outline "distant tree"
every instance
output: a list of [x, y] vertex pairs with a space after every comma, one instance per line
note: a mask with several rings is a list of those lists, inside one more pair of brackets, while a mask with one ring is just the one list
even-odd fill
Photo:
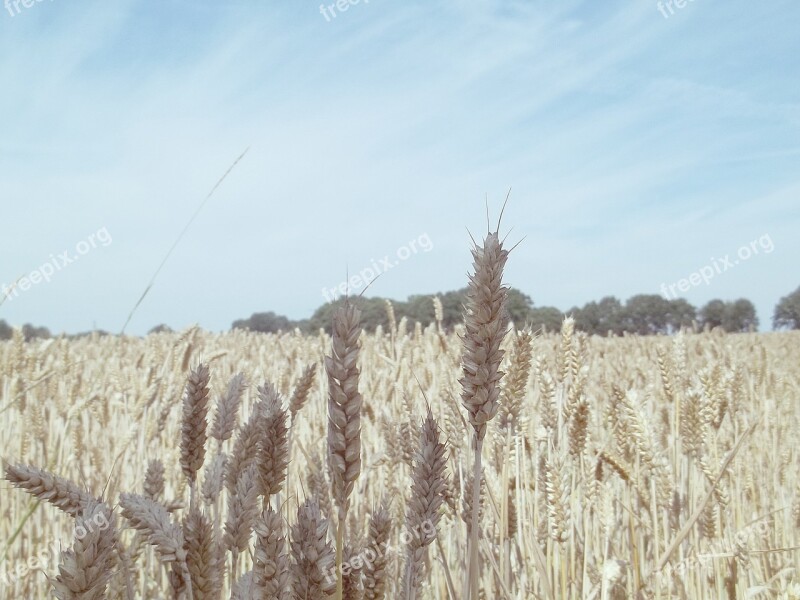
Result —
[[344, 301], [340, 299], [322, 305], [316, 309], [308, 321], [307, 331], [310, 333], [315, 333], [322, 329], [329, 333], [332, 331], [332, 321], [334, 312], [341, 304]]
[[668, 333], [669, 329], [670, 302], [658, 294], [639, 294], [628, 299], [623, 313], [622, 326], [625, 331], [642, 335]]
[[746, 299], [739, 299], [726, 305], [726, 317], [723, 326], [727, 332], [745, 332], [757, 330], [759, 322], [757, 316], [755, 307], [752, 302]]
[[49, 339], [51, 336], [50, 330], [45, 327], [36, 327], [27, 323], [22, 326], [22, 333], [25, 341], [28, 342], [38, 338], [43, 339]]
[[712, 329], [718, 327], [728, 332], [744, 332], [754, 330], [759, 326], [755, 308], [751, 301], [744, 299], [739, 299], [733, 302], [728, 302], [717, 299], [708, 302], [699, 312], [700, 323], [703, 328]]
[[[349, 301], [359, 308], [361, 315], [360, 321], [362, 328], [366, 331], [373, 331], [380, 324], [385, 330], [390, 325], [386, 309], [385, 299], [376, 297], [369, 298], [361, 297], [350, 297]], [[333, 317], [335, 312], [344, 302], [344, 297], [326, 304], [318, 308], [307, 322], [305, 330], [312, 333], [324, 329], [328, 334], [332, 332]], [[395, 308], [396, 317], [399, 321], [402, 316], [397, 305], [402, 303], [396, 303]]]
[[[366, 331], [374, 331], [379, 324], [386, 330], [389, 325], [389, 321], [385, 299], [376, 297], [370, 298], [355, 298], [351, 299], [361, 312], [361, 326]], [[396, 316], [399, 320], [403, 316]], [[401, 306], [401, 315], [403, 307]]]
[[10, 327], [5, 320], [0, 320], [0, 341], [5, 340], [11, 339], [13, 335], [13, 328]]
[[264, 313], [254, 313], [249, 319], [239, 320], [235, 321], [232, 325], [232, 329], [246, 329], [257, 332], [268, 333], [276, 333], [279, 331], [287, 331], [292, 328], [291, 323], [286, 316], [278, 315], [271, 311]]
[[[433, 303], [434, 294], [425, 294], [423, 295], [411, 295], [406, 302], [393, 300], [392, 301], [397, 321], [406, 316], [410, 326], [417, 322], [424, 326], [434, 322], [435, 318]], [[463, 307], [466, 297], [466, 288], [462, 289], [438, 294], [442, 304], [443, 314], [443, 328], [450, 329], [463, 321]]]
[[467, 288], [463, 288], [459, 290], [450, 291], [440, 295], [443, 309], [443, 326], [449, 329], [462, 322], [464, 306], [466, 299]]
[[543, 329], [548, 332], [556, 332], [560, 330], [565, 315], [559, 309], [552, 307], [535, 307], [531, 309], [528, 323], [534, 331]]
[[168, 333], [172, 333], [174, 332], [172, 328], [165, 324], [160, 324], [148, 330], [148, 334]]
[[669, 302], [669, 309], [667, 323], [668, 327], [671, 332], [676, 332], [685, 327], [691, 327], [697, 316], [697, 309], [685, 299], [679, 298]]
[[714, 299], [710, 301], [700, 309], [699, 313], [700, 325], [704, 328], [712, 329], [716, 327], [722, 327], [725, 322], [726, 304], [724, 301], [718, 299]]
[[512, 288], [508, 291], [506, 302], [506, 311], [510, 320], [520, 327], [530, 320], [533, 303], [530, 297], [518, 290]]
[[[417, 322], [421, 323], [423, 327], [427, 325], [435, 320], [433, 301], [433, 295], [411, 295], [406, 302], [391, 301], [394, 306], [396, 319], [400, 320], [404, 315], [412, 325]], [[387, 317], [387, 327], [388, 325], [388, 315]]]
[[612, 296], [602, 298], [599, 302], [591, 301], [582, 308], [574, 308], [570, 312], [574, 317], [577, 328], [590, 334], [605, 336], [610, 333], [615, 334], [621, 334], [624, 309], [620, 301]]
[[786, 296], [780, 299], [774, 310], [773, 321], [773, 329], [800, 329], [800, 286], [798, 289]]
[[104, 337], [112, 334], [104, 330], [100, 329], [96, 329], [88, 331], [80, 332], [73, 334], [66, 335], [66, 338], [71, 340], [74, 339], [80, 339], [90, 337]]

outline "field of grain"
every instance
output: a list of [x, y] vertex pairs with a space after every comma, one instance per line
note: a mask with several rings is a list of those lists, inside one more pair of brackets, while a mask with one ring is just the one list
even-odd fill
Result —
[[[500, 413], [490, 422], [484, 445], [480, 561], [481, 598], [652, 598], [796, 598], [800, 516], [798, 444], [800, 393], [800, 334], [682, 334], [675, 337], [590, 338], [572, 331], [568, 320], [561, 335], [531, 336], [523, 330], [506, 336]], [[228, 572], [235, 567], [234, 581], [267, 559], [253, 549], [288, 540], [276, 557], [294, 574], [298, 508], [311, 499], [332, 522], [318, 541], [328, 573], [320, 586], [336, 579], [327, 551], [334, 549], [336, 532], [327, 456], [328, 381], [322, 364], [331, 347], [331, 336], [268, 335], [237, 332], [215, 335], [192, 329], [181, 334], [157, 334], [142, 338], [91, 337], [24, 344], [19, 336], [0, 346], [1, 447], [9, 465], [27, 464], [64, 477], [115, 507], [118, 533], [128, 549], [127, 579], [118, 567], [108, 584], [108, 598], [126, 598], [126, 578], [135, 598], [173, 598], [170, 581], [181, 571], [122, 523], [119, 493], [152, 494], [166, 504], [187, 541], [200, 535], [188, 524], [190, 488], [181, 457], [182, 401], [191, 368], [204, 361], [210, 372], [209, 424], [238, 372], [246, 384], [237, 427], [246, 423], [261, 386], [269, 381], [287, 408], [309, 364], [315, 373], [304, 405], [289, 411], [290, 443], [287, 481], [271, 503], [282, 517], [265, 521], [254, 500], [243, 543], [233, 568], [230, 513], [243, 510], [251, 497], [230, 504], [225, 482], [213, 482], [217, 451], [236, 456], [235, 441], [209, 438], [193, 501], [208, 543], [220, 548]], [[350, 497], [344, 584], [385, 582], [386, 598], [401, 598], [410, 547], [417, 555], [420, 598], [463, 598], [472, 474], [471, 429], [459, 400], [463, 330], [445, 333], [433, 326], [409, 331], [403, 321], [391, 330], [361, 335], [360, 368], [362, 467]], [[76, 532], [71, 516], [5, 483], [2, 490], [2, 598], [44, 598]], [[438, 427], [447, 468], [435, 537], [407, 530], [426, 485], [413, 471], [428, 458], [420, 453], [420, 430], [429, 405]], [[208, 556], [202, 578], [218, 578], [227, 598], [230, 578], [221, 579], [222, 567]], [[164, 464], [163, 492], [145, 477], [151, 460]], [[19, 486], [43, 485], [33, 473], [16, 468]], [[220, 597], [217, 590], [195, 582], [194, 598]], [[370, 588], [349, 597], [384, 598]]]

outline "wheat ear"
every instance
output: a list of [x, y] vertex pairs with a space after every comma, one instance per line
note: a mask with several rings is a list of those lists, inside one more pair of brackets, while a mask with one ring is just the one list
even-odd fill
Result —
[[265, 497], [264, 504], [268, 505], [270, 496], [279, 493], [285, 480], [288, 461], [288, 437], [287, 412], [282, 405], [282, 399], [272, 385], [266, 383], [257, 390], [264, 408], [263, 433], [258, 442], [258, 463], [260, 491]]
[[207, 422], [210, 371], [207, 365], [201, 363], [189, 376], [186, 384], [183, 402], [180, 453], [180, 462], [182, 470], [190, 484], [192, 497], [190, 501], [194, 502], [195, 488], [197, 471], [204, 465]]
[[329, 390], [328, 401], [328, 457], [333, 499], [338, 509], [336, 546], [337, 600], [342, 600], [343, 588], [341, 573], [345, 528], [350, 496], [361, 469], [361, 432], [360, 417], [362, 398], [358, 388], [359, 380], [358, 358], [359, 354], [360, 320], [360, 311], [347, 300], [334, 314], [330, 356], [325, 356], [325, 366], [328, 377]]
[[297, 521], [291, 528], [292, 588], [295, 599], [324, 600], [331, 597], [336, 590], [335, 551], [327, 540], [328, 521], [322, 517], [317, 503], [312, 500], [307, 500], [298, 510]]
[[429, 407], [428, 414], [421, 428], [418, 447], [413, 462], [411, 493], [407, 503], [406, 530], [409, 541], [406, 550], [406, 564], [404, 586], [404, 600], [414, 600], [417, 596], [428, 546], [436, 537], [437, 533], [436, 529], [440, 518], [440, 509], [443, 503], [446, 489], [446, 446], [440, 442], [439, 429]]
[[165, 489], [164, 468], [163, 464], [159, 459], [149, 460], [145, 475], [144, 486], [144, 495], [154, 501], [162, 501]]
[[474, 451], [472, 524], [468, 553], [469, 559], [466, 577], [466, 600], [473, 600], [478, 597], [479, 563], [478, 558], [479, 502], [482, 467], [481, 462], [482, 448], [488, 422], [497, 414], [500, 384], [503, 374], [500, 368], [503, 357], [501, 346], [508, 324], [505, 306], [508, 289], [502, 283], [503, 272], [509, 252], [503, 248], [498, 232], [487, 234], [482, 246], [475, 245], [472, 251], [474, 272], [470, 277], [465, 308], [462, 363], [463, 376], [460, 380], [462, 403], [468, 413], [469, 422], [474, 430]]
[[209, 434], [213, 438], [217, 439], [218, 452], [221, 452], [222, 443], [231, 438], [237, 424], [238, 414], [242, 397], [247, 385], [244, 375], [240, 373], [231, 378], [225, 393], [218, 398], [216, 406], [216, 410]]
[[271, 507], [267, 506], [255, 523], [256, 541], [253, 572], [254, 583], [259, 589], [261, 596], [264, 600], [282, 600], [288, 596], [289, 580], [288, 557], [286, 551], [286, 543], [283, 520], [280, 514], [274, 511]]
[[190, 510], [183, 523], [183, 532], [187, 557], [188, 568], [195, 600], [217, 600], [221, 592], [222, 580], [222, 568], [215, 531], [212, 523], [199, 509], [195, 508]]
[[232, 576], [238, 576], [238, 559], [239, 553], [244, 552], [248, 547], [252, 529], [258, 514], [258, 502], [259, 488], [257, 484], [258, 478], [256, 465], [250, 465], [241, 475], [237, 481], [233, 493], [228, 494], [228, 512], [225, 527], [224, 541], [227, 548], [231, 550], [232, 556]]
[[364, 572], [364, 600], [384, 600], [387, 580], [387, 575], [386, 571], [388, 563], [387, 548], [389, 547], [392, 528], [392, 521], [387, 505], [384, 501], [370, 518], [365, 551], [372, 560], [367, 562]]
[[72, 548], [61, 553], [61, 561], [59, 565], [59, 574], [51, 581], [55, 597], [61, 600], [100, 600], [106, 597], [106, 588], [113, 574], [116, 563], [117, 532], [115, 520], [109, 507], [103, 503], [91, 501], [75, 519], [75, 538]]
[[164, 506], [142, 495], [137, 494], [121, 493], [119, 504], [122, 509], [122, 515], [128, 520], [132, 527], [146, 535], [148, 542], [155, 547], [161, 561], [165, 563], [171, 563], [186, 585], [189, 599], [193, 600], [191, 581], [187, 563], [187, 553], [184, 546], [184, 538], [182, 528], [172, 521], [169, 514]]
[[5, 479], [16, 487], [24, 490], [33, 496], [52, 504], [73, 517], [77, 517], [87, 505], [95, 500], [89, 493], [83, 490], [71, 481], [43, 470], [26, 465], [19, 464], [15, 465], [7, 464], [5, 468]]
[[530, 330], [526, 329], [516, 333], [510, 357], [508, 372], [504, 379], [505, 383], [501, 393], [498, 417], [498, 424], [501, 429], [515, 432], [520, 422], [520, 418], [531, 368], [532, 350], [531, 342], [532, 336]]
[[307, 401], [310, 391], [315, 379], [316, 369], [316, 363], [311, 363], [306, 367], [297, 384], [291, 397], [289, 404], [289, 408], [291, 416], [291, 420], [293, 423], [299, 410], [300, 411]]

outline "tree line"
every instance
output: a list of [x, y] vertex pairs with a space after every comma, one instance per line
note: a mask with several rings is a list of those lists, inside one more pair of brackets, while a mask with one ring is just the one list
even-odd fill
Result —
[[[528, 295], [513, 289], [508, 294], [507, 309], [510, 319], [517, 324], [529, 325], [535, 330], [558, 331], [566, 314], [574, 317], [576, 328], [591, 334], [605, 336], [627, 333], [640, 335], [671, 334], [684, 327], [721, 328], [728, 332], [744, 332], [756, 330], [759, 324], [754, 304], [745, 298], [732, 301], [713, 299], [698, 309], [684, 299], [669, 300], [657, 294], [638, 294], [623, 302], [612, 296], [564, 311], [554, 307], [536, 307]], [[321, 328], [329, 332], [333, 313], [343, 299], [320, 306], [309, 319], [294, 321], [273, 312], [255, 313], [248, 318], [235, 321], [231, 328], [271, 333], [296, 329], [309, 333], [317, 333]], [[405, 301], [391, 301], [395, 320], [406, 319], [410, 328], [419, 323], [424, 327], [436, 320], [432, 295], [412, 295]], [[773, 329], [800, 329], [800, 288], [778, 301], [773, 318]], [[371, 331], [379, 325], [386, 329], [390, 326], [386, 300], [380, 297], [358, 298], [364, 328]], [[438, 294], [442, 309], [441, 320], [442, 326], [448, 329], [461, 322], [466, 288]]]
[[[669, 300], [657, 294], [638, 294], [623, 302], [611, 295], [565, 312], [555, 307], [537, 307], [528, 295], [513, 289], [508, 294], [507, 309], [509, 317], [517, 325], [529, 325], [535, 330], [558, 331], [566, 314], [574, 317], [576, 329], [599, 336], [620, 335], [626, 333], [644, 335], [671, 334], [686, 326], [704, 329], [720, 328], [728, 332], [743, 332], [755, 330], [759, 324], [754, 305], [747, 299], [728, 301], [713, 299], [698, 309], [684, 299]], [[343, 299], [321, 305], [309, 319], [293, 320], [270, 311], [255, 313], [248, 318], [234, 321], [231, 328], [268, 333], [298, 329], [315, 335], [321, 328], [329, 332], [333, 313]], [[391, 301], [395, 321], [406, 320], [410, 328], [419, 323], [424, 327], [437, 320], [432, 295], [413, 295], [404, 301]], [[800, 287], [778, 301], [772, 319], [773, 329], [800, 329]], [[380, 324], [386, 331], [390, 326], [387, 300], [379, 297], [358, 298], [362, 313], [362, 326], [371, 332]], [[436, 295], [441, 303], [441, 325], [448, 330], [461, 322], [466, 288]], [[24, 324], [21, 329], [25, 340], [52, 337], [48, 328]], [[0, 340], [10, 339], [14, 330], [4, 321], [0, 319]], [[150, 333], [172, 331], [164, 324], [151, 328]]]

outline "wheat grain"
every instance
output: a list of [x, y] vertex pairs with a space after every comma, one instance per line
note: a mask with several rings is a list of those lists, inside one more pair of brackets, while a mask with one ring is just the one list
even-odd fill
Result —
[[5, 464], [5, 478], [13, 485], [42, 500], [49, 502], [71, 516], [76, 517], [93, 499], [89, 494], [70, 481], [46, 471], [29, 466], [19, 464], [15, 465]]
[[211, 437], [216, 439], [220, 448], [223, 442], [231, 438], [236, 427], [241, 400], [247, 385], [245, 377], [241, 372], [231, 379], [224, 394], [220, 396], [216, 404], [216, 410], [209, 434]]
[[436, 537], [436, 528], [440, 519], [440, 508], [443, 503], [446, 489], [446, 446], [439, 441], [439, 428], [429, 408], [428, 414], [420, 429], [418, 447], [413, 463], [411, 492], [407, 502], [406, 530], [409, 541], [406, 548], [406, 557], [404, 595], [405, 600], [412, 600], [417, 597], [428, 547]]
[[267, 506], [255, 523], [256, 543], [255, 547], [253, 572], [254, 582], [264, 600], [283, 600], [288, 597], [290, 579], [283, 521], [280, 515]]
[[204, 463], [207, 422], [206, 418], [208, 407], [209, 382], [210, 374], [207, 364], [200, 364], [190, 375], [187, 382], [183, 403], [183, 414], [181, 444], [181, 466], [184, 474], [193, 486], [195, 482], [197, 471], [201, 469]]
[[292, 587], [294, 600], [323, 600], [332, 596], [336, 589], [336, 576], [335, 551], [327, 540], [328, 522], [323, 518], [315, 501], [307, 500], [298, 510], [296, 523], [291, 527]]

